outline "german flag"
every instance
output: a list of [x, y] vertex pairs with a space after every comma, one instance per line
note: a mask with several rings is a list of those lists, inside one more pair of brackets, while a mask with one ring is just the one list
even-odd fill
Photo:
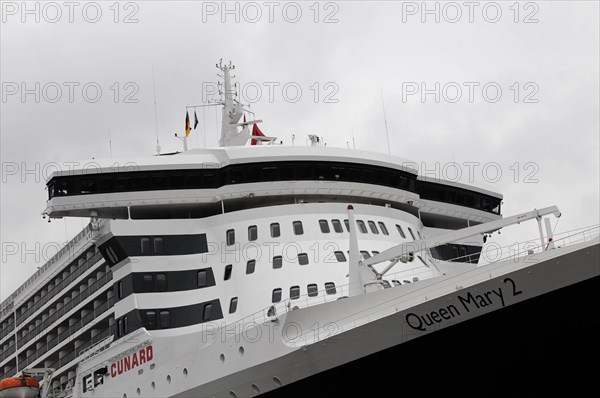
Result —
[[186, 137], [189, 137], [191, 129], [190, 122], [189, 114], [186, 110], [185, 128], [185, 131]]

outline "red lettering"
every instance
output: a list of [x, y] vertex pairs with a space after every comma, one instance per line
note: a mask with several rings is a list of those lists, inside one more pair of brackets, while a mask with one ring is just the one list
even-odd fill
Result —
[[139, 358], [140, 364], [142, 364], [146, 362], [146, 358], [145, 353], [146, 355], [146, 351], [145, 349], [141, 349], [139, 353]]
[[151, 361], [153, 358], [153, 349], [152, 345], [148, 345], [150, 346], [146, 347], [146, 359], [147, 361]]
[[132, 368], [131, 367], [130, 357], [128, 356], [124, 358], [124, 372], [128, 371]]
[[119, 375], [123, 373], [123, 361], [122, 359], [117, 362], [117, 372]]
[[116, 369], [116, 363], [113, 363], [111, 366], [111, 377], [114, 378], [115, 378], [117, 374]]
[[138, 366], [139, 364], [138, 360], [137, 353], [134, 352], [132, 356], [132, 362], [131, 367], [133, 368]]

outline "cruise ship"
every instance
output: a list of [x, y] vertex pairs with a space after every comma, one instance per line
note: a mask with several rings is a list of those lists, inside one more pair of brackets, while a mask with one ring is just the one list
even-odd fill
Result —
[[[465, 392], [484, 379], [492, 391], [527, 379], [537, 389], [557, 374], [587, 378], [589, 369], [577, 361], [578, 355], [597, 353], [599, 260], [599, 225], [559, 234], [550, 227], [550, 219], [561, 216], [557, 206], [524, 210], [518, 215], [502, 216], [502, 194], [473, 186], [422, 176], [396, 156], [325, 146], [313, 135], [307, 146], [286, 146], [260, 132], [257, 120], [247, 121], [231, 80], [231, 63], [217, 65], [223, 76], [221, 146], [126, 160], [115, 168], [115, 160], [94, 161], [99, 167], [54, 172], [47, 180], [48, 198], [43, 215], [50, 218], [89, 217], [89, 224], [0, 305], [0, 397], [244, 397], [260, 395], [392, 395], [439, 390]], [[525, 250], [484, 262], [482, 250], [490, 234], [537, 220], [540, 235]]]

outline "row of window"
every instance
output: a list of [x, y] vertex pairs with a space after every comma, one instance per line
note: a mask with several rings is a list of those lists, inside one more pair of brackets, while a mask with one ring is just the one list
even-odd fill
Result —
[[385, 167], [338, 162], [294, 161], [236, 164], [218, 169], [139, 171], [94, 174], [88, 173], [83, 175], [54, 177], [47, 183], [49, 197], [106, 193], [139, 191], [218, 188], [225, 185], [273, 181], [341, 181], [380, 185], [418, 193], [422, 198], [470, 207], [500, 215], [500, 199], [469, 190], [427, 181], [418, 180], [414, 174]]
[[[384, 222], [380, 221], [376, 222], [371, 220], [364, 221], [359, 219], [356, 222], [359, 232], [363, 234], [372, 233], [376, 235], [381, 234], [388, 236], [389, 232]], [[270, 238], [277, 238], [281, 236], [281, 228], [279, 223], [270, 223]], [[248, 241], [256, 241], [258, 238], [258, 229], [256, 225], [252, 225], [248, 227]], [[234, 245], [236, 241], [235, 229], [230, 229], [226, 231], [226, 244], [229, 246]], [[318, 221], [321, 233], [331, 233], [332, 229], [330, 227], [329, 220], [321, 219]], [[304, 235], [304, 230], [302, 221], [292, 221], [293, 231], [295, 235]], [[335, 233], [343, 233], [342, 223], [339, 219], [331, 219], [331, 226]], [[400, 225], [396, 225], [401, 237], [406, 239], [406, 235]], [[349, 219], [344, 219], [343, 221], [347, 232], [349, 232]], [[415, 241], [416, 237], [412, 229], [408, 227], [409, 233]], [[422, 238], [421, 233], [417, 231], [420, 239]]]
[[[300, 298], [300, 286], [296, 285], [291, 287], [290, 286], [289, 295], [290, 299], [294, 300]], [[318, 285], [314, 283], [307, 285], [307, 293], [309, 297], [313, 297], [318, 296]], [[337, 293], [336, 285], [332, 282], [325, 282], [325, 291], [327, 295], [333, 295]], [[272, 303], [277, 303], [281, 301], [282, 297], [282, 288], [277, 288], [272, 291]]]

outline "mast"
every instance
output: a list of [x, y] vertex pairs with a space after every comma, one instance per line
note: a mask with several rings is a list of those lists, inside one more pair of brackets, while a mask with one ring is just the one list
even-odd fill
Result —
[[230, 71], [236, 68], [231, 62], [230, 60], [228, 64], [223, 64], [221, 60], [217, 66], [223, 73], [222, 77], [224, 81], [224, 91], [221, 93], [223, 101], [221, 136], [219, 142], [220, 146], [244, 145], [247, 138], [242, 142], [238, 143], [239, 133], [237, 129], [237, 125], [243, 113], [242, 105], [238, 101], [234, 101], [234, 96], [235, 92], [232, 88], [231, 79], [236, 76], [231, 76]]

